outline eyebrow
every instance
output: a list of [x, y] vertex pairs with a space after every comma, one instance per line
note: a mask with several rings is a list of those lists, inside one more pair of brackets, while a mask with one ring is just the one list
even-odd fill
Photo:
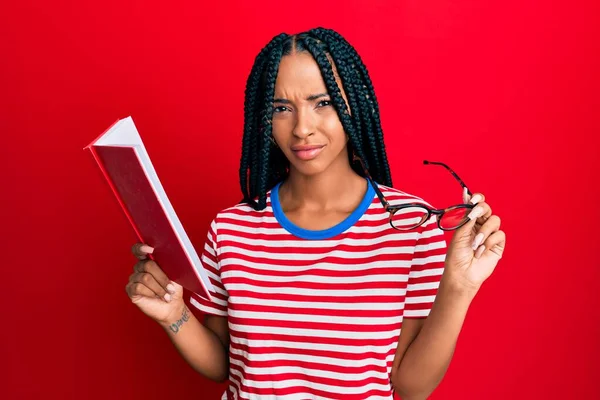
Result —
[[[329, 97], [329, 93], [321, 93], [317, 94], [311, 95], [306, 98], [307, 101], [313, 101], [322, 97]], [[287, 99], [280, 98], [276, 98], [272, 101], [274, 101], [274, 103], [291, 104], [291, 101]]]

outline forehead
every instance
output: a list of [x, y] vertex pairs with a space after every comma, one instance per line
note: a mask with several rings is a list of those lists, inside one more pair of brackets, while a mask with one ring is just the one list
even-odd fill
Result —
[[285, 92], [289, 92], [308, 93], [312, 94], [318, 91], [326, 91], [326, 87], [317, 63], [309, 53], [303, 52], [282, 56], [275, 85], [275, 92], [279, 94], [285, 94]]

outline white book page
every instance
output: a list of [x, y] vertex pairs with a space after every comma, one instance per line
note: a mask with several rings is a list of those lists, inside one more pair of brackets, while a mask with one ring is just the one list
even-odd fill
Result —
[[131, 117], [126, 117], [128, 118], [121, 119], [94, 143], [95, 146], [109, 146], [132, 147], [138, 145], [143, 145], [140, 137]]

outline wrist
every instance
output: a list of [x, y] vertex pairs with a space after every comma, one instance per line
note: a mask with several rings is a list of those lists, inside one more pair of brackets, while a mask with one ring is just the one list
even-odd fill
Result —
[[462, 279], [449, 275], [443, 274], [440, 284], [440, 291], [447, 292], [452, 298], [459, 299], [468, 303], [472, 301], [479, 289], [479, 287], [471, 284], [470, 282], [466, 282]]
[[174, 305], [173, 309], [166, 318], [157, 320], [158, 323], [164, 328], [168, 330], [171, 326], [178, 323], [182, 318], [185, 312], [190, 313], [184, 301], [182, 300]]

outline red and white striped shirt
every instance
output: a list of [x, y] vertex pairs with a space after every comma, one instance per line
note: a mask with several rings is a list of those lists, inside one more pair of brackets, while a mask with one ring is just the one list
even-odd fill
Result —
[[[446, 241], [434, 218], [413, 231], [398, 231], [389, 226], [389, 219], [372, 187], [368, 184], [369, 189], [359, 207], [343, 222], [327, 230], [311, 231], [300, 228], [285, 217], [278, 200], [278, 185], [267, 194], [267, 207], [259, 212], [244, 203], [220, 211], [212, 222], [201, 258], [216, 290], [213, 303], [193, 295], [189, 302], [203, 312], [227, 317], [231, 339], [229, 351], [229, 386], [222, 399], [393, 399], [390, 375], [403, 318], [427, 317], [435, 297], [445, 262]], [[415, 202], [429, 204], [422, 199], [393, 188], [378, 185], [386, 198], [392, 204]]]

